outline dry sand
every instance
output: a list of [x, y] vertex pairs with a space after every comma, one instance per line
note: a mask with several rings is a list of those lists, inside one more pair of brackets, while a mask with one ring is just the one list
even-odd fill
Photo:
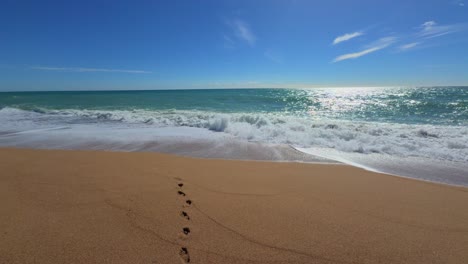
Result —
[[374, 173], [343, 165], [325, 165], [192, 159], [152, 153], [123, 153], [80, 151], [60, 151], [0, 149], [0, 263], [184, 263], [189, 257], [190, 263], [468, 263], [468, 190]]

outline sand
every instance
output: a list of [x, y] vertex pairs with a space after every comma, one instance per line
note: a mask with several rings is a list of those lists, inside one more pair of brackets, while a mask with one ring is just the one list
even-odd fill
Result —
[[214, 160], [188, 158], [152, 153], [133, 153], [0, 149], [0, 263], [187, 263], [311, 263], [468, 263], [468, 189], [447, 186], [374, 173], [344, 165], [332, 165]]

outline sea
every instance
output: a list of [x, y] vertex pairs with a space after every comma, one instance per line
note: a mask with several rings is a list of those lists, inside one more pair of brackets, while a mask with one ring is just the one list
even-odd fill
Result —
[[78, 149], [118, 151], [152, 151], [193, 157], [288, 162], [343, 163], [369, 170], [405, 177], [453, 185], [468, 186], [468, 87], [355, 87], [349, 88], [267, 89], [211, 89], [189, 90], [114, 91], [8, 92], [0, 92], [0, 147], [51, 149]]

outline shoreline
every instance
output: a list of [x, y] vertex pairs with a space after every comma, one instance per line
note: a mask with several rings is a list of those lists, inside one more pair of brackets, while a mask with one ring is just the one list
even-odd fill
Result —
[[280, 163], [293, 163], [319, 165], [337, 165], [348, 166], [364, 170], [373, 173], [395, 177], [412, 180], [453, 187], [468, 188], [468, 186], [462, 184], [458, 184], [427, 179], [388, 172], [374, 168], [368, 166], [344, 159], [335, 157], [331, 157], [314, 153], [309, 153], [293, 146], [289, 145], [285, 145], [291, 150], [298, 153], [309, 156], [310, 160], [273, 160], [251, 159], [230, 158], [222, 157], [218, 158], [186, 155], [150, 150], [124, 150], [116, 149], [112, 150], [103, 148], [104, 149], [71, 148], [73, 149], [47, 148], [15, 147], [10, 147], [0, 146], [0, 149], [16, 149], [25, 150], [66, 151], [95, 152], [138, 153], [158, 154], [193, 159], [210, 160], [217, 161], [221, 160], [230, 161], [253, 162]]
[[[293, 112], [268, 112], [235, 108], [233, 112], [223, 112], [226, 106], [220, 105], [215, 109], [207, 109], [191, 108], [192, 104], [183, 106], [178, 111], [177, 105], [182, 103], [170, 97], [155, 96], [154, 100], [163, 100], [164, 105], [173, 103], [175, 108], [171, 111], [148, 103], [147, 108], [136, 107], [128, 109], [110, 100], [108, 105], [92, 104], [91, 108], [76, 102], [76, 107], [64, 109], [53, 100], [40, 111], [41, 104], [34, 104], [34, 98], [41, 98], [46, 101], [51, 98], [33, 97], [29, 99], [23, 98], [39, 109], [17, 108], [13, 105], [0, 109], [0, 120], [3, 125], [2, 131], [16, 131], [16, 133], [0, 136], [0, 146], [5, 147], [45, 148], [50, 149], [101, 149], [113, 151], [148, 151], [203, 158], [213, 158], [241, 160], [322, 161], [318, 156], [325, 154], [335, 160], [343, 160], [384, 173], [458, 186], [468, 186], [465, 131], [462, 126], [456, 126], [435, 122], [407, 122], [376, 120], [350, 120], [304, 115]], [[128, 98], [110, 93], [102, 96], [112, 99], [116, 96], [129, 104]], [[299, 152], [290, 146], [303, 148], [312, 151], [318, 148], [317, 156], [307, 151]], [[215, 94], [209, 98], [224, 98], [225, 93]], [[279, 94], [266, 93], [266, 98], [275, 98]], [[191, 103], [197, 105], [201, 102], [189, 96]], [[74, 102], [74, 99], [64, 96], [62, 100]], [[448, 87], [448, 92], [454, 93]]]
[[332, 166], [327, 164], [290, 163], [202, 159], [155, 153], [95, 151], [10, 149], [0, 148], [0, 231], [0, 263], [187, 263], [189, 257], [191, 263], [286, 263], [464, 263], [468, 256], [465, 245], [468, 240], [468, 213], [465, 209], [468, 202], [468, 189], [375, 173], [346, 165]]
[[[304, 153], [333, 161], [329, 163], [324, 162], [324, 163], [317, 162], [316, 164], [331, 164], [349, 166], [356, 168], [362, 169], [369, 172], [384, 175], [401, 178], [411, 180], [419, 181], [433, 184], [442, 185], [453, 187], [458, 187], [468, 189], [468, 186], [460, 184], [449, 183], [420, 178], [402, 175], [384, 171], [377, 169], [364, 165], [351, 161], [339, 158], [334, 159], [324, 155], [320, 155], [316, 153], [310, 154], [306, 152], [302, 152]], [[300, 148], [293, 148], [301, 152]], [[315, 162], [303, 162], [308, 163], [315, 164]], [[275, 162], [277, 161], [272, 161]]]

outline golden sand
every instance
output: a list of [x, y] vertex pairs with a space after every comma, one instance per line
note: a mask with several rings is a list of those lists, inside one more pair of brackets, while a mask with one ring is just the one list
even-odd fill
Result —
[[468, 263], [468, 189], [446, 186], [374, 173], [343, 165], [331, 165], [214, 160], [188, 158], [152, 153], [118, 153], [112, 152], [0, 149], [0, 263], [186, 263], [316, 263]]

